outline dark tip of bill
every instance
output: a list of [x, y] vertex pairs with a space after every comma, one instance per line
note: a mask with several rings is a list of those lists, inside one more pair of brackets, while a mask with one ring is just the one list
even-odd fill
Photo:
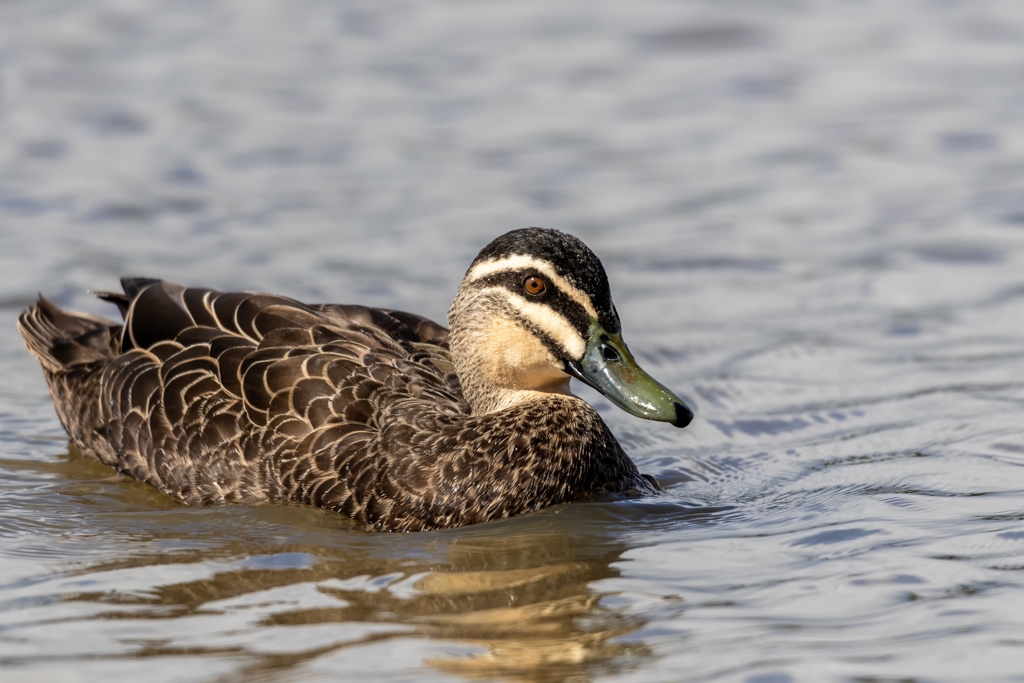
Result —
[[694, 414], [690, 408], [683, 404], [678, 402], [674, 402], [676, 420], [672, 423], [675, 427], [682, 428], [690, 424], [694, 416]]

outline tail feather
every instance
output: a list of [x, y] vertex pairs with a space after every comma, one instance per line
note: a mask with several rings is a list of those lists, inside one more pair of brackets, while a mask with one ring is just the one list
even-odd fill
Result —
[[18, 329], [29, 350], [42, 364], [47, 371], [53, 373], [68, 369], [74, 366], [111, 358], [116, 354], [117, 336], [120, 326], [110, 321], [88, 314], [64, 311], [40, 295], [37, 304], [30, 307], [19, 316]]
[[123, 320], [127, 316], [130, 305], [130, 301], [127, 295], [118, 292], [100, 291], [90, 291], [100, 299], [107, 302], [115, 304], [118, 308]]

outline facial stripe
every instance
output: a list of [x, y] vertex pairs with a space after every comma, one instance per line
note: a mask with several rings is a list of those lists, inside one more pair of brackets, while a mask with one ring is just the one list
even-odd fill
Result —
[[469, 285], [478, 290], [491, 290], [496, 287], [501, 287], [509, 294], [519, 295], [529, 301], [552, 309], [565, 318], [575, 327], [579, 334], [587, 337], [591, 324], [592, 318], [584, 308], [566, 293], [549, 282], [547, 288], [543, 294], [536, 297], [524, 295], [523, 278], [533, 270], [519, 270], [502, 271], [485, 276]]
[[586, 340], [566, 318], [546, 305], [531, 302], [520, 296], [511, 293], [503, 287], [484, 288], [480, 293], [499, 294], [507, 301], [511, 308], [520, 314], [524, 319], [556, 344], [562, 347], [565, 354], [573, 358], [582, 358], [586, 348]]
[[503, 271], [530, 269], [537, 271], [547, 277], [553, 285], [562, 291], [584, 308], [588, 315], [595, 319], [599, 317], [589, 296], [556, 272], [550, 263], [525, 254], [514, 254], [507, 257], [485, 261], [478, 264], [472, 268], [466, 277], [466, 282], [472, 282]]
[[528, 301], [522, 297], [514, 294], [508, 294], [508, 302], [525, 318], [551, 338], [555, 343], [559, 344], [571, 358], [582, 358], [586, 348], [586, 341], [566, 318], [547, 306]]

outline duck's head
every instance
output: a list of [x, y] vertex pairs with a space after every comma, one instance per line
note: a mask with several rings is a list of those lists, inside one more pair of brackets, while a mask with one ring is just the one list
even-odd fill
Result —
[[569, 378], [575, 376], [633, 415], [686, 427], [694, 415], [679, 397], [648, 375], [637, 364], [621, 336], [621, 327], [603, 265], [593, 252], [577, 238], [555, 230], [530, 228], [508, 232], [488, 244], [471, 264], [448, 314], [452, 357], [467, 399], [475, 413], [491, 412], [534, 397], [535, 392], [569, 393]]

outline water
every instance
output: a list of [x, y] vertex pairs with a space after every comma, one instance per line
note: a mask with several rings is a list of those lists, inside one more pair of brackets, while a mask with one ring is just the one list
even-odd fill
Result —
[[[3, 681], [413, 681], [1024, 681], [1024, 49], [1024, 7], [1014, 0], [583, 2], [199, 2], [0, 2], [0, 492], [0, 664]], [[637, 420], [588, 393], [634, 459], [668, 487], [663, 496], [639, 501], [572, 505], [513, 520], [440, 533], [369, 535], [334, 515], [300, 507], [187, 509], [70, 452], [37, 368], [14, 331], [14, 317], [40, 291], [77, 310], [114, 314], [85, 290], [112, 288], [123, 273], [224, 288], [261, 289], [312, 301], [360, 302], [412, 310], [440, 319], [476, 251], [498, 233], [526, 225], [557, 227], [581, 236], [604, 260], [630, 345], [647, 370], [690, 400], [698, 417], [686, 431]]]

